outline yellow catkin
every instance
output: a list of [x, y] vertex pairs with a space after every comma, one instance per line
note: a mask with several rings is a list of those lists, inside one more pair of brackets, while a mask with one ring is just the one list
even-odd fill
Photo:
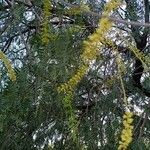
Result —
[[121, 134], [121, 140], [119, 141], [119, 145], [118, 150], [127, 150], [128, 146], [132, 141], [133, 132], [133, 128], [132, 124], [133, 120], [132, 117], [133, 119], [133, 113], [131, 112], [125, 112], [124, 116], [123, 117], [123, 125], [124, 127]]
[[[87, 71], [91, 61], [96, 59], [100, 45], [105, 39], [105, 37], [108, 31], [112, 26], [113, 24], [109, 19], [104, 17], [105, 18], [100, 19], [98, 26], [98, 29], [97, 27], [96, 32], [89, 36], [87, 40], [83, 42], [83, 52], [80, 57], [81, 57], [81, 59], [84, 64], [85, 65], [81, 65], [79, 69], [78, 69], [76, 73], [68, 82], [61, 85], [58, 89], [59, 92], [63, 92], [72, 91], [76, 85], [80, 82], [82, 78]], [[112, 10], [117, 8], [120, 4], [120, 1], [112, 0], [106, 4], [104, 14], [107, 17]]]
[[52, 8], [51, 3], [51, 1], [49, 0], [44, 0], [43, 3], [43, 21], [42, 25], [41, 38], [43, 44], [47, 45], [49, 42], [50, 36], [49, 32], [50, 34], [49, 29], [49, 18], [51, 14], [51, 12], [50, 12]]
[[99, 46], [100, 48], [100, 43], [105, 39], [103, 38], [107, 35], [106, 34], [111, 27], [112, 26], [112, 22], [108, 19], [106, 18], [102, 18], [99, 23], [99, 27], [97, 29], [95, 33], [89, 36], [88, 40], [84, 41], [83, 45], [84, 47], [84, 51], [82, 55], [81, 54], [81, 59], [85, 62], [83, 63], [89, 64], [92, 60], [96, 59], [98, 52]]
[[4, 63], [8, 71], [8, 75], [11, 80], [14, 81], [16, 80], [16, 75], [14, 69], [13, 69], [11, 64], [9, 60], [6, 56], [1, 50], [0, 53], [0, 58]]
[[108, 31], [112, 26], [113, 23], [107, 18], [104, 17], [108, 17], [109, 13], [114, 9], [115, 9], [120, 5], [120, 1], [116, 1], [112, 0], [111, 1], [107, 3], [104, 10], [106, 10], [103, 13], [104, 18], [100, 19], [98, 24], [98, 28], [97, 28], [95, 33], [89, 36], [88, 40], [87, 40], [83, 43], [84, 49], [84, 51], [82, 55], [81, 54], [81, 58], [84, 62], [84, 63], [88, 64], [93, 60], [96, 58], [98, 51], [99, 46], [100, 48], [100, 43], [104, 43], [103, 42], [105, 39], [105, 37]]
[[88, 68], [88, 66], [84, 65], [82, 65], [77, 71], [77, 72], [68, 82], [63, 84], [60, 86], [59, 86], [57, 90], [59, 91], [57, 92], [61, 92], [68, 93], [70, 91], [72, 91], [77, 84], [83, 77]]

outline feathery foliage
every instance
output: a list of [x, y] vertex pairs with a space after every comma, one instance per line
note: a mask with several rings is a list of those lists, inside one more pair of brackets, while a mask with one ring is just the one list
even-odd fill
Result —
[[71, 149], [76, 150], [80, 149], [93, 150], [101, 149], [104, 150], [123, 150], [127, 149], [146, 150], [150, 148], [150, 127], [149, 112], [150, 103], [149, 101], [150, 93], [149, 84], [150, 86], [149, 54], [150, 50], [149, 43], [150, 38], [149, 29], [149, 19], [150, 5], [148, 0], [125, 0], [121, 1], [117, 0], [101, 1], [90, 0], [86, 1], [70, 0], [65, 1], [61, 0], [38, 0], [34, 1], [28, 0], [24, 1], [18, 0], [19, 1], [1, 0], [0, 5], [0, 59], [4, 64], [0, 64], [1, 71], [0, 102], [0, 149], [27, 150]]

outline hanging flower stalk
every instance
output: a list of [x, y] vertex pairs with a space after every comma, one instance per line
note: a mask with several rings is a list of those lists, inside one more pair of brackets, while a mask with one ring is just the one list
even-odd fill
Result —
[[[128, 147], [131, 142], [132, 142], [133, 128], [132, 124], [133, 120], [133, 113], [128, 111], [127, 110], [123, 116], [123, 129], [121, 133], [121, 140], [119, 141], [119, 145], [118, 150], [127, 150]], [[117, 53], [117, 57], [116, 59], [118, 67], [118, 72], [121, 85], [122, 91], [123, 91], [123, 95], [124, 99], [123, 98], [124, 103], [127, 108], [129, 107], [129, 104], [127, 100], [124, 84], [123, 83], [122, 74], [124, 71], [124, 65], [122, 64], [121, 55], [120, 57], [119, 53]]]
[[57, 89], [59, 93], [62, 92], [66, 95], [65, 96], [63, 100], [64, 106], [66, 108], [66, 113], [68, 117], [69, 122], [68, 125], [70, 128], [73, 138], [76, 139], [76, 127], [74, 126], [77, 126], [76, 121], [77, 123], [76, 118], [72, 110], [73, 110], [71, 104], [72, 97], [73, 91], [76, 86], [81, 80], [88, 70], [91, 62], [92, 61], [96, 59], [98, 52], [98, 51], [102, 45], [103, 42], [107, 33], [112, 26], [113, 24], [108, 18], [109, 14], [120, 5], [120, 1], [112, 0], [106, 4], [104, 13], [103, 14], [104, 17], [101, 19], [100, 20], [98, 24], [98, 27], [95, 33], [89, 36], [87, 40], [83, 42], [83, 52], [80, 57], [82, 62], [81, 66], [79, 68], [76, 72], [68, 82], [61, 85]]
[[[118, 150], [126, 150], [131, 142], [132, 142], [133, 130], [132, 121], [133, 123], [133, 113], [128, 111], [125, 111], [125, 114], [123, 116], [123, 125], [124, 127], [121, 133], [121, 140], [119, 141], [119, 145]], [[123, 101], [126, 108], [129, 108], [129, 101], [128, 103], [127, 98], [124, 85], [122, 77], [123, 74], [125, 74], [126, 70], [125, 66], [121, 58], [121, 56], [118, 51], [116, 46], [114, 44], [110, 39], [105, 39], [104, 41], [103, 39], [103, 44], [105, 44], [111, 46], [112, 50], [112, 51], [116, 56], [116, 61], [118, 68], [118, 76], [120, 81], [121, 87], [123, 94]], [[146, 67], [146, 65], [142, 60], [143, 57], [144, 59], [144, 55], [138, 53], [138, 50], [134, 50], [137, 49], [130, 46], [128, 46], [135, 54], [136, 52], [136, 57], [137, 55], [141, 58], [139, 58], [145, 65]], [[148, 64], [148, 61], [144, 61], [147, 62]]]

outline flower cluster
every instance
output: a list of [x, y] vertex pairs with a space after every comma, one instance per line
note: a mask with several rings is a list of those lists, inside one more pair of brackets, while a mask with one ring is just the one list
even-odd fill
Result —
[[64, 92], [65, 93], [66, 92], [67, 93], [73, 90], [74, 88], [83, 77], [88, 68], [88, 66], [84, 65], [82, 65], [77, 71], [77, 72], [68, 82], [63, 84], [57, 88], [58, 92]]
[[84, 51], [82, 55], [81, 54], [81, 59], [85, 62], [83, 63], [88, 63], [92, 60], [96, 58], [98, 50], [98, 48], [100, 44], [100, 43], [104, 43], [106, 35], [106, 34], [108, 31], [112, 26], [112, 22], [107, 18], [104, 17], [108, 17], [112, 10], [116, 9], [120, 4], [120, 2], [115, 0], [111, 0], [111, 1], [107, 3], [104, 10], [106, 10], [103, 13], [104, 18], [100, 19], [99, 23], [98, 24], [98, 28], [97, 28], [95, 33], [89, 36], [88, 40], [83, 43], [84, 45]]
[[13, 81], [17, 80], [16, 79], [15, 71], [13, 69], [11, 64], [9, 60], [6, 56], [1, 50], [0, 53], [0, 58], [4, 63], [8, 71], [8, 74], [11, 80]]
[[101, 45], [99, 44], [103, 42], [106, 35], [106, 34], [111, 27], [112, 26], [112, 22], [107, 18], [102, 18], [99, 23], [99, 27], [97, 28], [96, 32], [89, 36], [87, 41], [84, 41], [83, 45], [84, 47], [84, 51], [82, 55], [81, 54], [81, 59], [82, 59], [84, 63], [88, 64], [92, 61], [90, 60], [94, 60], [96, 57], [98, 53], [98, 47]]
[[43, 17], [42, 30], [41, 34], [42, 38], [41, 39], [43, 43], [47, 45], [49, 42], [50, 37], [49, 30], [49, 17], [51, 14], [51, 12], [50, 12], [52, 8], [50, 0], [44, 0], [43, 3]]
[[131, 125], [133, 121], [132, 116], [133, 118], [133, 113], [131, 112], [125, 112], [124, 116], [123, 117], [123, 121], [124, 129], [122, 130], [121, 137], [121, 142], [120, 140], [118, 150], [126, 150], [128, 146], [131, 142], [132, 141], [132, 137], [133, 133], [132, 134], [133, 130], [133, 126]]

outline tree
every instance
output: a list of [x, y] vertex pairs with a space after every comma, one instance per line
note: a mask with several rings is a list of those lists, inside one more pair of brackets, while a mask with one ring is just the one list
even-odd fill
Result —
[[[66, 1], [60, 0], [56, 1], [52, 0], [21, 1], [23, 0], [2, 0], [0, 3], [0, 47], [2, 55], [0, 57], [4, 63], [0, 65], [1, 69], [0, 120], [0, 149], [26, 150], [46, 149], [86, 149], [90, 150], [102, 149], [107, 150], [112, 149], [117, 150], [122, 139], [125, 117], [126, 111], [132, 112], [134, 115], [128, 118], [129, 122], [133, 119], [133, 134], [128, 146], [129, 149], [139, 149], [148, 150], [150, 146], [149, 135], [150, 137], [150, 128], [149, 111], [150, 105], [149, 96], [150, 98], [149, 53], [149, 46], [150, 38], [149, 34], [150, 4], [148, 0], [129, 0], [121, 1], [121, 4], [116, 1], [98, 1], [92, 0], [84, 1], [70, 0]], [[11, 81], [8, 75], [11, 74], [10, 68], [15, 71], [16, 77], [16, 81]], [[8, 67], [9, 62], [8, 57], [14, 68]], [[102, 32], [102, 29], [107, 29], [107, 31]], [[118, 6], [111, 5], [112, 3]]]

